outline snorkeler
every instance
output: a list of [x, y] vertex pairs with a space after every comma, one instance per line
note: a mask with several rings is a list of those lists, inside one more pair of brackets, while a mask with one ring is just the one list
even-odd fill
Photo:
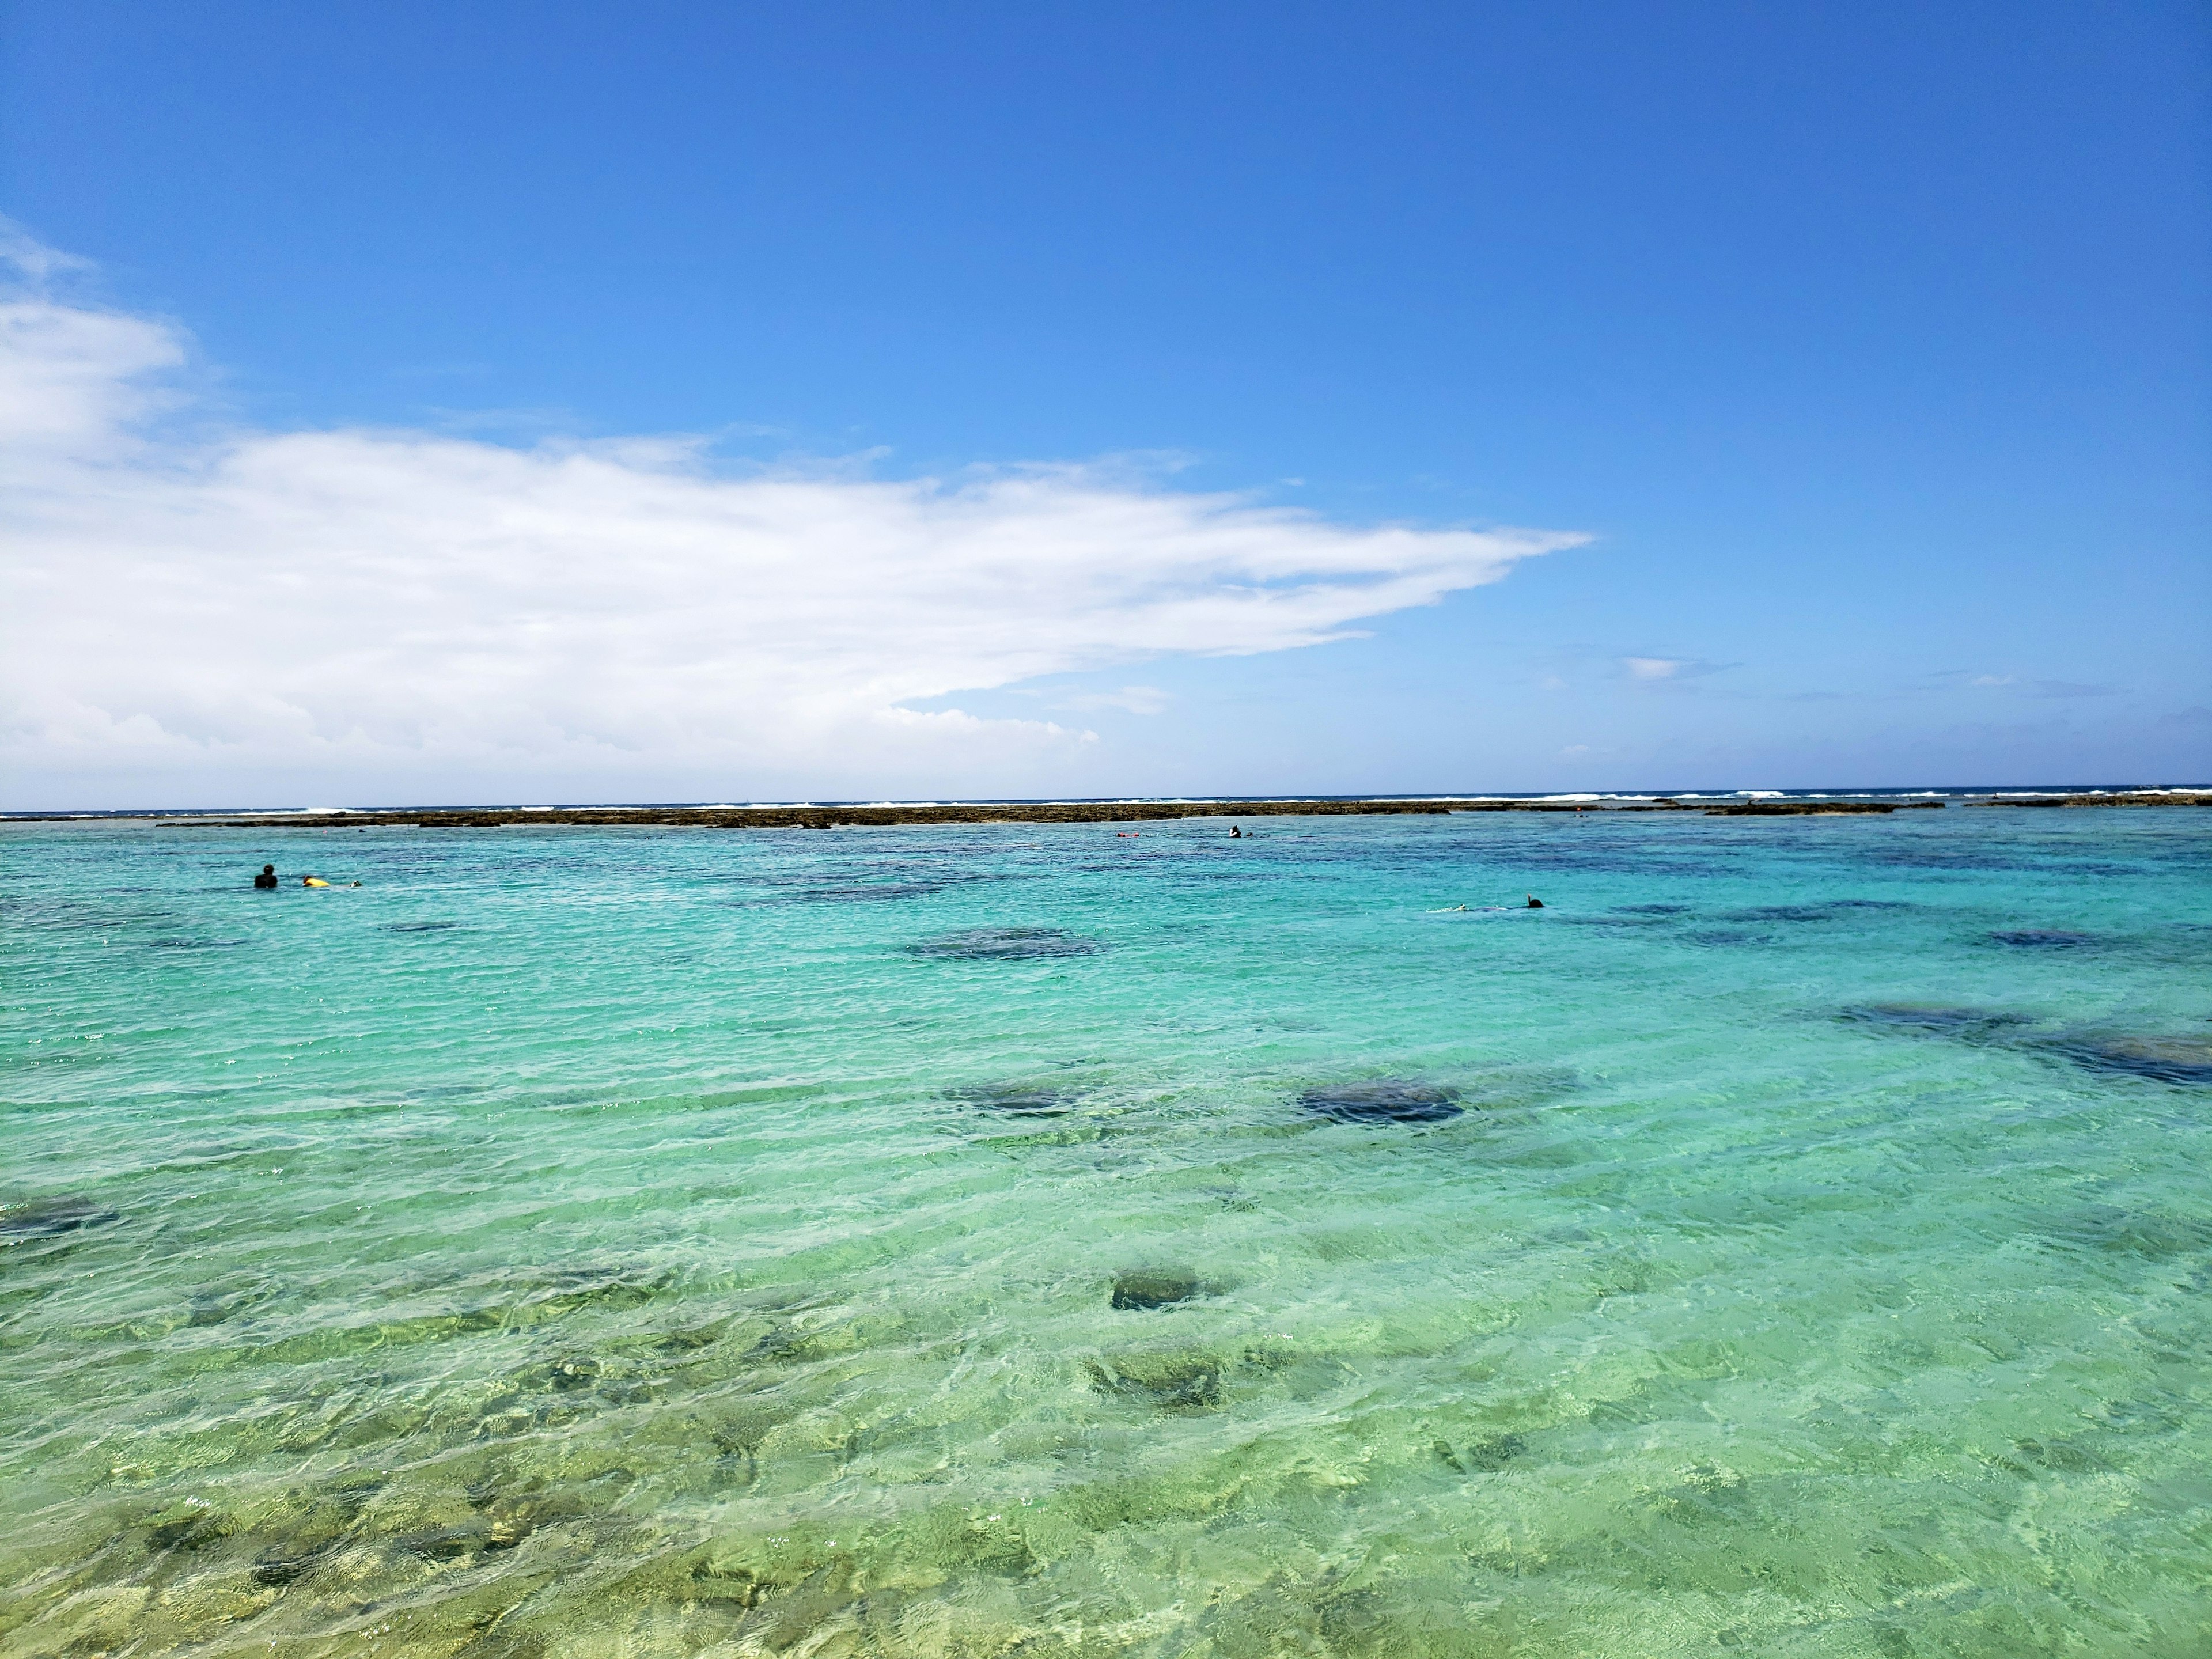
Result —
[[253, 885], [256, 890], [275, 890], [280, 885], [273, 864], [264, 864], [260, 873], [254, 878]]
[[1239, 826], [1232, 824], [1231, 834], [1231, 838], [1242, 838], [1243, 833]]
[[1532, 894], [1528, 894], [1525, 908], [1544, 908], [1543, 902], [1538, 899]]
[[358, 880], [345, 884], [335, 884], [313, 875], [307, 875], [302, 878], [301, 885], [310, 888], [336, 888], [341, 886], [357, 888], [363, 884]]

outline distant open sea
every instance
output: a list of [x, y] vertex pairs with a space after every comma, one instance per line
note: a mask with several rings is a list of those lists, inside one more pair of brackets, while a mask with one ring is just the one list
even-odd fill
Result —
[[123, 1655], [1272, 1659], [1281, 1656], [2197, 1656], [2212, 1646], [2212, 813], [2157, 808], [2026, 811], [1958, 806], [1859, 818], [1522, 814], [1206, 822], [721, 832], [643, 828], [170, 830], [146, 822], [0, 824], [0, 1656]]

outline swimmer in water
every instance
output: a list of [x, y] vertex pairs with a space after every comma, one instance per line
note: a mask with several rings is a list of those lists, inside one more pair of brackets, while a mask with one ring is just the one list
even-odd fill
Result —
[[1538, 899], [1532, 894], [1528, 894], [1525, 908], [1544, 908], [1543, 902]]
[[1239, 826], [1232, 824], [1231, 834], [1231, 838], [1242, 838], [1243, 833]]
[[357, 888], [363, 884], [358, 880], [345, 884], [335, 884], [313, 875], [303, 876], [301, 884], [304, 887], [333, 889], [341, 886]]
[[254, 878], [253, 885], [257, 890], [274, 890], [278, 887], [279, 882], [272, 864], [264, 864], [260, 873]]

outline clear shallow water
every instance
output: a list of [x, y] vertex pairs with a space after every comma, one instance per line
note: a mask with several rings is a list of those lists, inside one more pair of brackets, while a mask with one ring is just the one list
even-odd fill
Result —
[[[1875, 819], [1272, 820], [1237, 843], [1208, 823], [779, 833], [260, 831], [14, 825], [3, 831], [7, 1073], [0, 1094], [0, 1651], [532, 1655], [2185, 1655], [2205, 1650], [2212, 1548], [2211, 842], [2195, 811], [2012, 814], [1958, 809]], [[363, 888], [246, 891], [264, 857]], [[1331, 1111], [1345, 1099], [1423, 1103], [1403, 1122]], [[1545, 911], [1436, 913], [1537, 891]]]

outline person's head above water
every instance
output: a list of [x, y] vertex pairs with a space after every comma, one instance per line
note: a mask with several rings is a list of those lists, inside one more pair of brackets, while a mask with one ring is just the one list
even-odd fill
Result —
[[1538, 899], [1532, 894], [1528, 894], [1527, 898], [1527, 903], [1525, 908], [1544, 908], [1542, 901]]

